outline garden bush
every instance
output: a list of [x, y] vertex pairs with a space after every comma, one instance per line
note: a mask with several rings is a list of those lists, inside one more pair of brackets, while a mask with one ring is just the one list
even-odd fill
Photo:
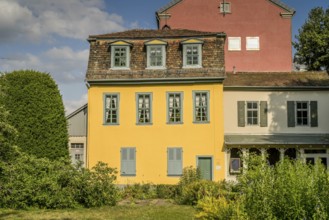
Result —
[[115, 205], [117, 198], [117, 190], [112, 182], [115, 180], [115, 170], [108, 167], [104, 163], [100, 163], [91, 170], [82, 168], [78, 169], [71, 164], [70, 160], [66, 158], [52, 161], [46, 158], [40, 158], [24, 153], [18, 152], [16, 159], [9, 162], [0, 162], [0, 207], [5, 208], [22, 209], [30, 207], [58, 209], [59, 208], [72, 208], [80, 206], [87, 207], [91, 207], [105, 205]]
[[126, 185], [123, 189], [121, 195], [123, 199], [147, 199], [156, 198], [156, 194], [154, 185], [150, 183], [143, 184], [137, 183], [136, 184]]

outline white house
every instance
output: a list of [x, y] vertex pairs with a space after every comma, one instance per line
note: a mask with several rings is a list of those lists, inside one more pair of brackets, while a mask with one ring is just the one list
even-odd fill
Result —
[[249, 73], [227, 74], [227, 78], [224, 81], [224, 121], [226, 163], [227, 167], [226, 174], [227, 179], [234, 179], [236, 173], [239, 173], [241, 169], [241, 155], [252, 152], [263, 155], [267, 152], [269, 164], [274, 164], [286, 155], [292, 158], [301, 157], [308, 163], [314, 163], [317, 158], [328, 167], [329, 155], [329, 116], [329, 77], [327, 73], [303, 72], [305, 73]]

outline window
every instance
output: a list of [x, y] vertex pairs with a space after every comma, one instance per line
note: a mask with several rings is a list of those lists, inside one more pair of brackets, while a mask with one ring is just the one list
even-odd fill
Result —
[[105, 119], [104, 123], [107, 124], [118, 124], [119, 122], [119, 94], [105, 94], [105, 98], [104, 121]]
[[194, 106], [194, 122], [199, 123], [209, 122], [209, 92], [193, 92]]
[[288, 127], [303, 126], [318, 127], [318, 118], [317, 101], [287, 101], [287, 109]]
[[246, 37], [246, 50], [260, 50], [260, 48], [259, 37]]
[[152, 122], [152, 110], [151, 106], [152, 98], [152, 94], [150, 93], [139, 93], [141, 94], [137, 94], [137, 124], [151, 124]]
[[231, 148], [233, 149], [230, 149], [230, 159], [229, 170], [230, 174], [234, 174], [241, 173], [242, 164], [241, 161], [241, 153], [240, 149], [235, 148]]
[[167, 119], [168, 123], [172, 124], [177, 123], [182, 123], [182, 93], [167, 93]]
[[305, 158], [305, 162], [308, 164], [314, 165], [317, 162], [315, 161], [320, 161], [320, 163], [324, 165], [327, 170], [328, 166], [328, 160], [329, 158], [326, 149], [304, 149], [304, 153], [303, 157]]
[[71, 148], [84, 148], [84, 144], [82, 143], [71, 143]]
[[166, 55], [165, 50], [165, 45], [156, 45], [152, 46], [147, 46], [147, 67], [150, 68], [165, 68]]
[[167, 151], [167, 155], [168, 163], [167, 172], [168, 176], [178, 176], [182, 175], [182, 166], [183, 168], [182, 161], [182, 148], [168, 148]]
[[296, 125], [301, 126], [307, 126], [309, 123], [309, 106], [308, 102], [304, 102], [306, 101], [302, 102], [296, 102]]
[[194, 67], [198, 68], [202, 66], [202, 57], [201, 48], [201, 44], [184, 44], [183, 47], [183, 67]]
[[123, 176], [135, 176], [136, 174], [136, 149], [133, 147], [123, 147], [125, 148], [121, 148], [121, 167], [120, 174]]
[[251, 126], [254, 125], [258, 125], [261, 127], [267, 127], [268, 122], [267, 115], [267, 110], [268, 112], [267, 105], [267, 101], [239, 101], [237, 102], [238, 122], [238, 127], [244, 127], [247, 125]]
[[73, 164], [77, 164], [80, 161], [84, 162], [84, 144], [82, 143], [71, 143], [70, 152], [71, 160]]
[[220, 3], [220, 13], [231, 13], [231, 3], [230, 3], [224, 2], [226, 3]]
[[258, 125], [258, 102], [252, 101], [254, 102], [247, 102], [247, 107], [246, 109], [247, 113], [246, 122], [247, 120], [247, 125]]
[[111, 68], [116, 69], [129, 69], [129, 63], [130, 47], [128, 46], [111, 46]]
[[228, 37], [228, 50], [231, 51], [241, 51], [241, 37]]

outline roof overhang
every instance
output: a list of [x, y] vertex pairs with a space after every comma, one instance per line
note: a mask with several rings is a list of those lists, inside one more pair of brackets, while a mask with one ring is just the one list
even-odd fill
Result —
[[285, 147], [289, 146], [300, 147], [329, 147], [329, 134], [275, 134], [263, 135], [241, 134], [225, 134], [224, 138], [224, 142], [226, 146], [230, 148], [235, 147], [244, 147], [248, 148], [259, 147]]
[[87, 83], [91, 85], [140, 85], [161, 84], [189, 84], [210, 83], [222, 83], [225, 78], [226, 77], [193, 77], [189, 78], [154, 78], [132, 79], [94, 79], [86, 80]]

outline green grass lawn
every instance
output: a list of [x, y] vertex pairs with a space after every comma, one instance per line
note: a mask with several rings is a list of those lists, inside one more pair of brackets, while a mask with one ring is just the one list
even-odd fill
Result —
[[113, 207], [106, 207], [86, 209], [76, 209], [54, 210], [42, 210], [38, 209], [28, 210], [16, 210], [0, 209], [0, 219], [50, 219], [54, 220], [60, 219], [64, 220], [97, 219], [120, 219], [134, 220], [138, 219], [167, 220], [184, 220], [193, 219], [194, 213], [193, 207], [189, 206], [184, 206], [156, 200], [146, 202], [142, 202], [138, 204], [124, 204]]

